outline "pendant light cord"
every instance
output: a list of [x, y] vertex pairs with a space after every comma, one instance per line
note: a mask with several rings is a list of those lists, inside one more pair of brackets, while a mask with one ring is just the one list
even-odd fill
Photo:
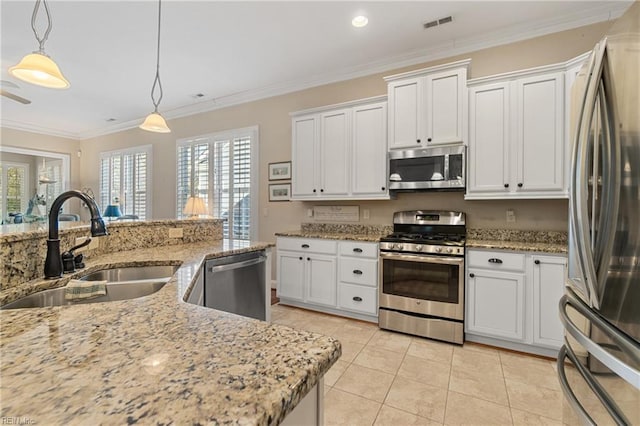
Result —
[[[151, 98], [155, 108], [154, 112], [158, 113], [158, 107], [162, 99], [163, 95], [163, 91], [159, 73], [160, 44], [161, 15], [161, 0], [159, 0], [158, 11], [158, 26], [157, 49], [157, 56], [156, 73], [154, 81], [151, 92]], [[156, 102], [155, 96], [156, 86], [159, 90], [159, 96]]]
[[[31, 24], [36, 40], [39, 42], [39, 53], [44, 54], [44, 44], [48, 38], [50, 32], [52, 27], [51, 15], [47, 4], [46, 0], [36, 0], [36, 1], [32, 15]], [[37, 31], [36, 26], [36, 21], [41, 2], [44, 4], [45, 13], [47, 18], [47, 28], [45, 32], [43, 37], [40, 37]]]

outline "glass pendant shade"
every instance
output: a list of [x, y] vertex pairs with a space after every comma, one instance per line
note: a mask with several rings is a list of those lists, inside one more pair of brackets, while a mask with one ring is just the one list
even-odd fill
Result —
[[17, 65], [9, 68], [9, 72], [15, 77], [29, 83], [45, 87], [59, 89], [66, 89], [71, 85], [62, 74], [56, 63], [49, 57], [43, 54], [34, 52], [25, 56]]
[[144, 130], [161, 133], [170, 133], [171, 131], [167, 125], [165, 120], [158, 112], [153, 112], [147, 116], [145, 120], [139, 127]]

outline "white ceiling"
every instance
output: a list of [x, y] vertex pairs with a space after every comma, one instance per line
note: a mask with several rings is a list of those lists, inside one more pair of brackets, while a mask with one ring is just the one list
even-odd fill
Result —
[[[347, 79], [471, 51], [481, 48], [616, 18], [630, 5], [633, 1], [419, 1], [335, 2], [331, 1], [259, 2], [164, 0], [162, 6], [161, 59], [160, 70], [165, 94], [159, 111], [169, 119], [331, 82]], [[11, 92], [33, 101], [28, 106], [1, 97], [1, 126], [79, 139], [83, 139], [137, 126], [153, 108], [150, 92], [155, 72], [157, 1], [74, 1], [48, 0], [54, 24], [44, 49], [58, 64], [72, 86], [66, 90], [46, 89], [20, 82], [8, 74], [7, 69], [37, 47], [30, 24], [34, 1], [0, 1], [2, 78], [21, 86]], [[422, 23], [452, 15], [454, 22], [424, 31]], [[350, 25], [355, 14], [366, 14], [370, 25], [358, 30]], [[197, 93], [205, 94], [204, 98], [194, 98]]]

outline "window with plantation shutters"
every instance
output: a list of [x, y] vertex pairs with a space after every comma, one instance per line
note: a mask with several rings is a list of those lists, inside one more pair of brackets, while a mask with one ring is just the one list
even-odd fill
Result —
[[110, 204], [119, 204], [122, 215], [134, 215], [142, 220], [151, 218], [151, 203], [150, 199], [151, 183], [151, 156], [152, 150], [151, 145], [124, 150], [101, 153], [100, 166], [100, 206], [102, 211]]
[[25, 213], [28, 206], [29, 195], [27, 189], [29, 184], [28, 180], [29, 172], [29, 165], [17, 163], [1, 163], [0, 166], [1, 171], [0, 176], [0, 189], [2, 196], [2, 201], [0, 204], [0, 214], [4, 224], [12, 213]]
[[257, 195], [258, 191], [257, 148], [257, 127], [213, 134], [178, 142], [177, 155], [177, 217], [182, 218], [188, 216], [182, 211], [189, 197], [197, 196], [203, 199], [208, 207], [209, 213], [213, 217], [226, 219], [223, 226], [224, 237], [245, 240], [257, 238]]

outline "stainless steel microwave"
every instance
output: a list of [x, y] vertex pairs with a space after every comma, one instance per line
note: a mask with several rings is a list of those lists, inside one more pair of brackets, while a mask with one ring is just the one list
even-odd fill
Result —
[[460, 145], [420, 149], [391, 151], [389, 155], [389, 189], [397, 191], [440, 190], [465, 190], [465, 158], [466, 146]]

